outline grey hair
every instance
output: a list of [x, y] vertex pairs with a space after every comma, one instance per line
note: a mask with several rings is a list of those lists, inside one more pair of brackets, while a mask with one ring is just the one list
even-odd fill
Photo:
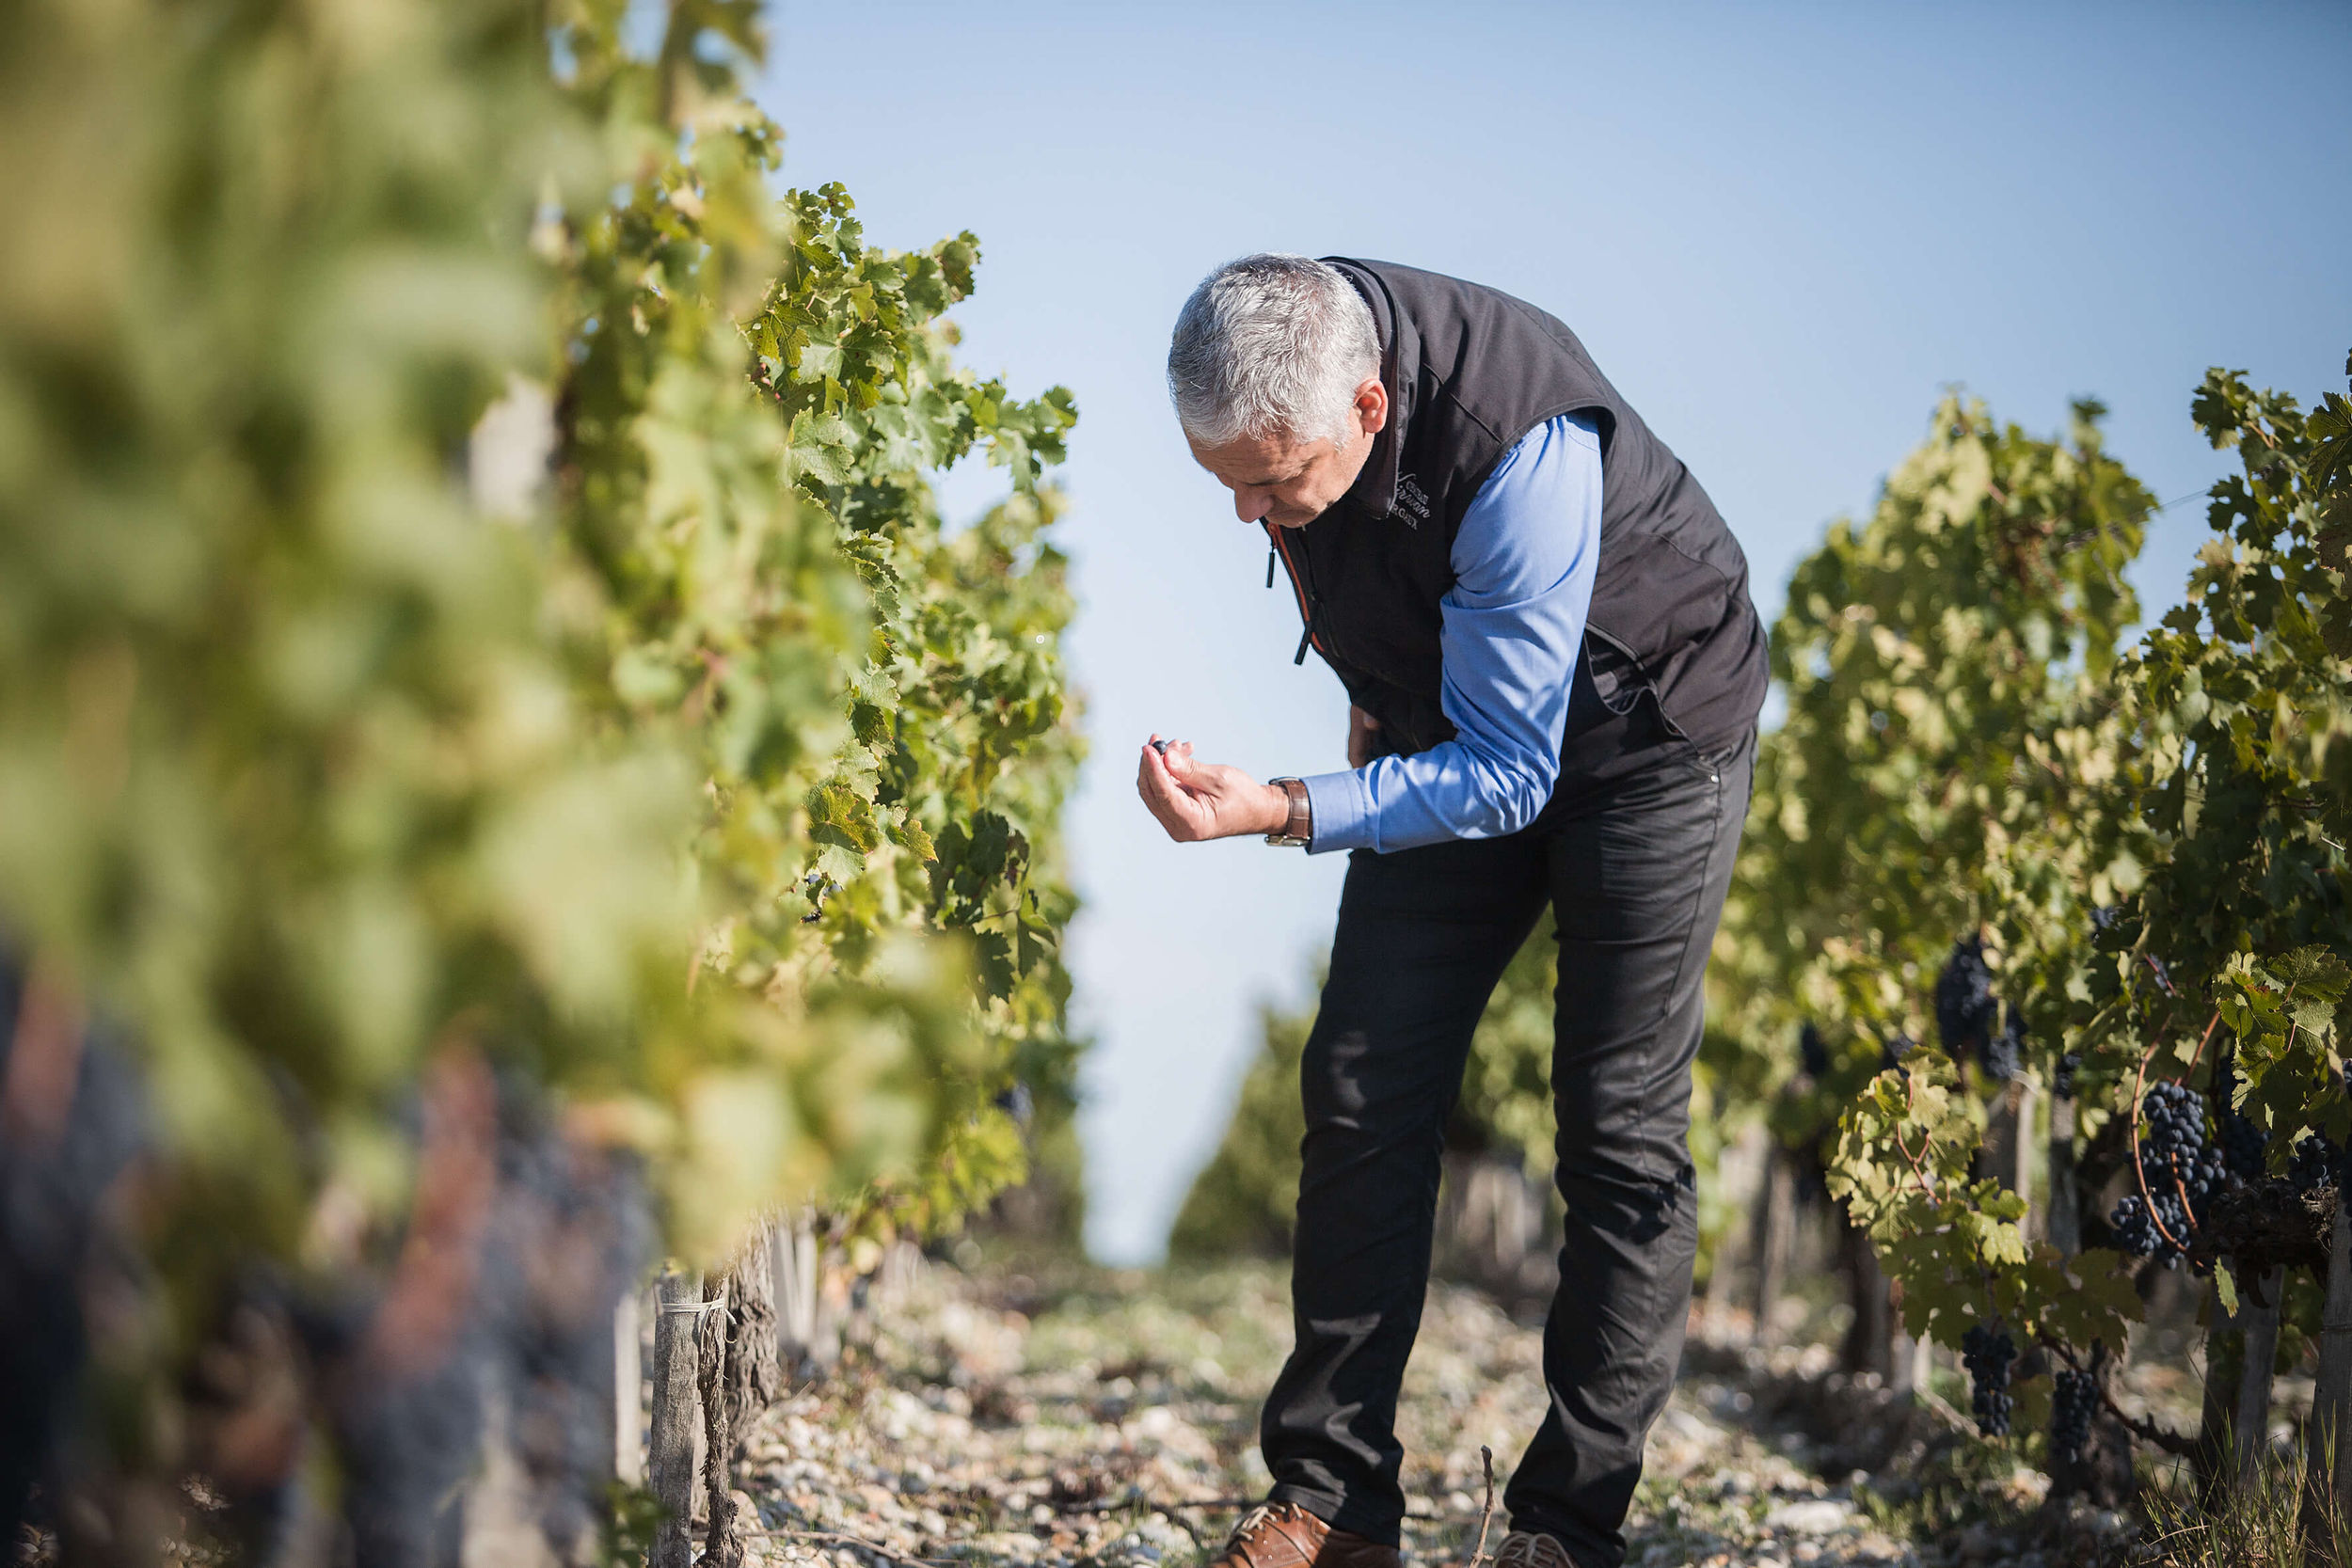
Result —
[[1191, 439], [1207, 447], [1276, 435], [1345, 444], [1354, 435], [1351, 414], [1356, 388], [1379, 371], [1379, 343], [1372, 311], [1359, 292], [1336, 267], [1297, 254], [1260, 253], [1230, 261], [1213, 271], [1192, 293], [1176, 323], [1168, 362], [1168, 388], [1181, 426]]

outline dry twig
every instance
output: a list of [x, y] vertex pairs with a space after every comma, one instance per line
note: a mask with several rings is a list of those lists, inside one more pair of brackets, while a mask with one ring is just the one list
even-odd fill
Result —
[[1484, 1501], [1481, 1512], [1478, 1535], [1469, 1568], [1479, 1568], [1485, 1557], [1485, 1547], [1494, 1508], [1494, 1481], [1491, 1449], [1482, 1444], [1480, 1450], [1484, 1479]]

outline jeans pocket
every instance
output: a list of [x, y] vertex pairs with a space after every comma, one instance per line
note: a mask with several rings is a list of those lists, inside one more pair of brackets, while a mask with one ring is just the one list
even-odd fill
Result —
[[1677, 761], [1682, 766], [1714, 783], [1720, 783], [1724, 769], [1737, 755], [1737, 745], [1711, 752], [1689, 741], [1681, 741], [1677, 746]]

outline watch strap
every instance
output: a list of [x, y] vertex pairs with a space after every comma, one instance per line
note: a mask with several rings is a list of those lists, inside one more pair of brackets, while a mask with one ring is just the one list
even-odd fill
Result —
[[1305, 847], [1311, 844], [1312, 833], [1311, 799], [1303, 781], [1295, 777], [1278, 777], [1268, 782], [1284, 789], [1288, 806], [1288, 814], [1282, 831], [1265, 835], [1265, 842], [1276, 847]]

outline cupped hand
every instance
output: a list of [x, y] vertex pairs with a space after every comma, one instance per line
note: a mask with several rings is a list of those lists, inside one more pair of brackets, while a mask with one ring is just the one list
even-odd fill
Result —
[[1169, 742], [1163, 752], [1154, 735], [1139, 751], [1138, 792], [1148, 809], [1176, 842], [1198, 842], [1243, 834], [1277, 832], [1288, 822], [1288, 800], [1282, 788], [1259, 783], [1242, 770], [1229, 766], [1196, 762], [1189, 742]]

